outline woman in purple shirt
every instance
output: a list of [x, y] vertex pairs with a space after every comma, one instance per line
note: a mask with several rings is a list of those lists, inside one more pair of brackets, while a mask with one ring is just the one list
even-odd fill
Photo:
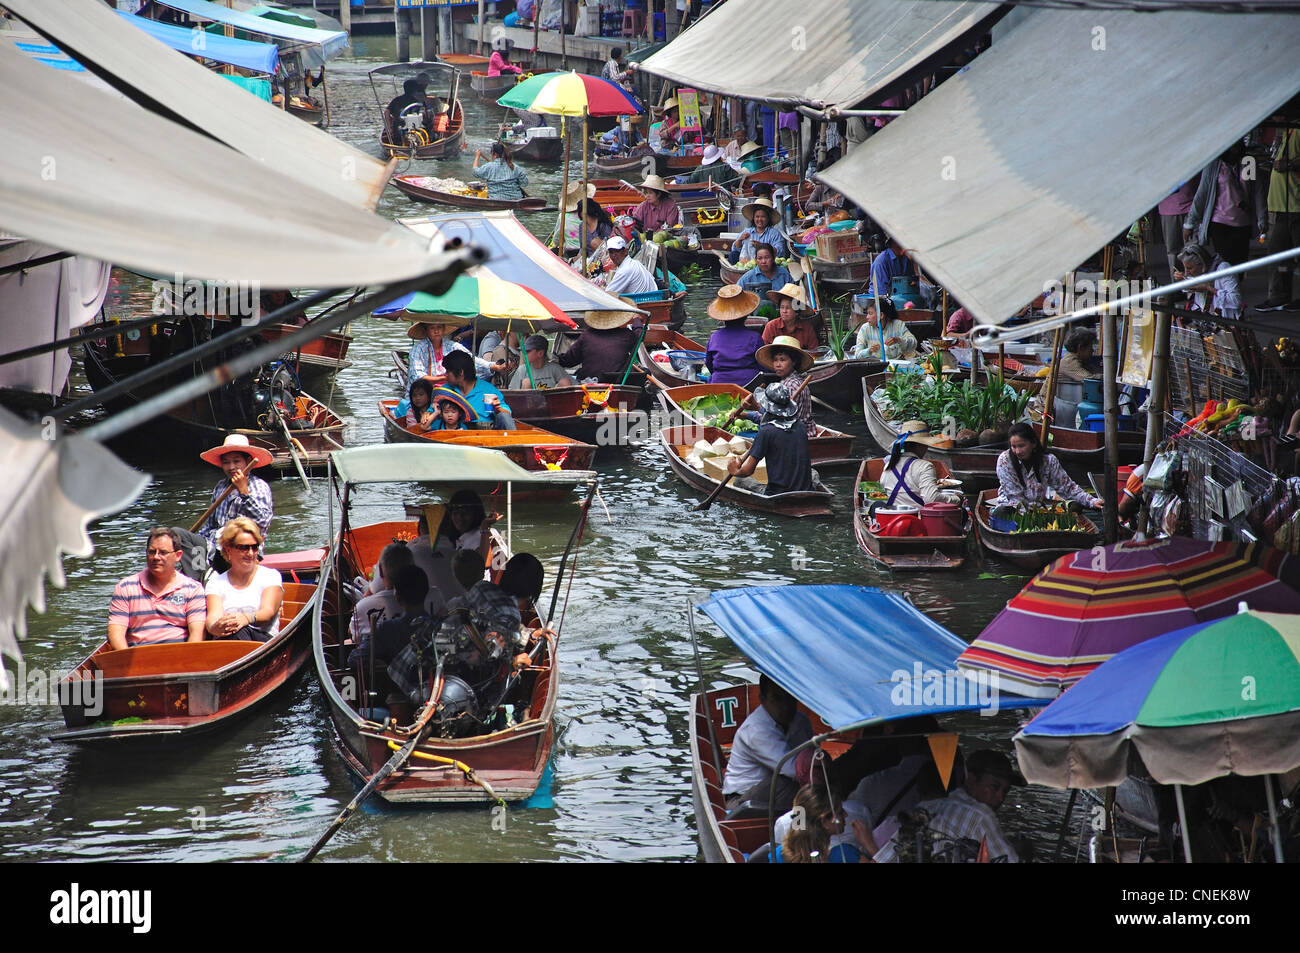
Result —
[[755, 354], [764, 343], [760, 333], [745, 326], [745, 318], [754, 313], [759, 306], [760, 301], [757, 295], [736, 285], [728, 285], [721, 288], [707, 309], [708, 316], [722, 323], [721, 327], [710, 336], [706, 352], [706, 364], [711, 374], [710, 383], [732, 383], [744, 386], [757, 374], [763, 370], [758, 363]]

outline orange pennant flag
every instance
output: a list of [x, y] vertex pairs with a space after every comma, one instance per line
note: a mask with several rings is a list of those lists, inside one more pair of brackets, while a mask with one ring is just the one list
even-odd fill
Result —
[[958, 743], [958, 735], [953, 733], [928, 734], [927, 739], [936, 766], [940, 775], [944, 788], [947, 789], [951, 775]]

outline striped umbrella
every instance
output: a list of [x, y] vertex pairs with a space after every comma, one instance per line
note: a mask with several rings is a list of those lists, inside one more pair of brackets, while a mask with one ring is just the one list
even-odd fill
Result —
[[1228, 541], [1216, 543], [1173, 536], [1167, 539], [1120, 543], [1069, 554], [1049, 565], [1015, 597], [958, 659], [960, 669], [992, 671], [1013, 691], [1033, 697], [1055, 697], [1116, 653], [1144, 640], [1195, 623], [1229, 616], [1241, 601], [1264, 611], [1300, 612], [1300, 562], [1268, 546]]
[[553, 321], [571, 329], [577, 324], [548, 298], [530, 288], [486, 274], [475, 276], [459, 275], [445, 294], [439, 295], [417, 292], [406, 295], [375, 310], [375, 316], [412, 318], [432, 314], [445, 314], [467, 319], [482, 318], [488, 320], [476, 322], [482, 327], [499, 321], [531, 328]]
[[516, 84], [497, 101], [500, 106], [546, 114], [578, 117], [584, 114], [595, 117], [607, 117], [639, 114], [643, 111], [634, 98], [619, 86], [599, 77], [573, 72], [552, 72], [537, 75]]

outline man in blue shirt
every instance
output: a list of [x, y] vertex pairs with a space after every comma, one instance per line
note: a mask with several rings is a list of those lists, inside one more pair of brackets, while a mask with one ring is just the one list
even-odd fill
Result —
[[897, 276], [917, 276], [916, 266], [906, 254], [900, 243], [890, 236], [887, 249], [876, 256], [871, 269], [871, 283], [867, 293], [878, 294], [883, 297], [889, 296], [891, 279]]
[[493, 429], [512, 430], [515, 426], [510, 408], [505, 402], [501, 393], [494, 385], [477, 377], [473, 358], [467, 352], [453, 351], [445, 356], [443, 361], [448, 385], [458, 391], [473, 408], [481, 420], [491, 420]]

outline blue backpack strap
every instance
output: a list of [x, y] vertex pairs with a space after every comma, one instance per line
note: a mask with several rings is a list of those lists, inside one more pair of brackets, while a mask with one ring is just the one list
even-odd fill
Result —
[[887, 507], [892, 508], [900, 491], [904, 492], [918, 505], [924, 505], [924, 501], [908, 487], [905, 481], [907, 472], [912, 464], [916, 461], [917, 457], [910, 457], [904, 462], [901, 473], [895, 467], [889, 471], [895, 475], [897, 481], [886, 503]]

